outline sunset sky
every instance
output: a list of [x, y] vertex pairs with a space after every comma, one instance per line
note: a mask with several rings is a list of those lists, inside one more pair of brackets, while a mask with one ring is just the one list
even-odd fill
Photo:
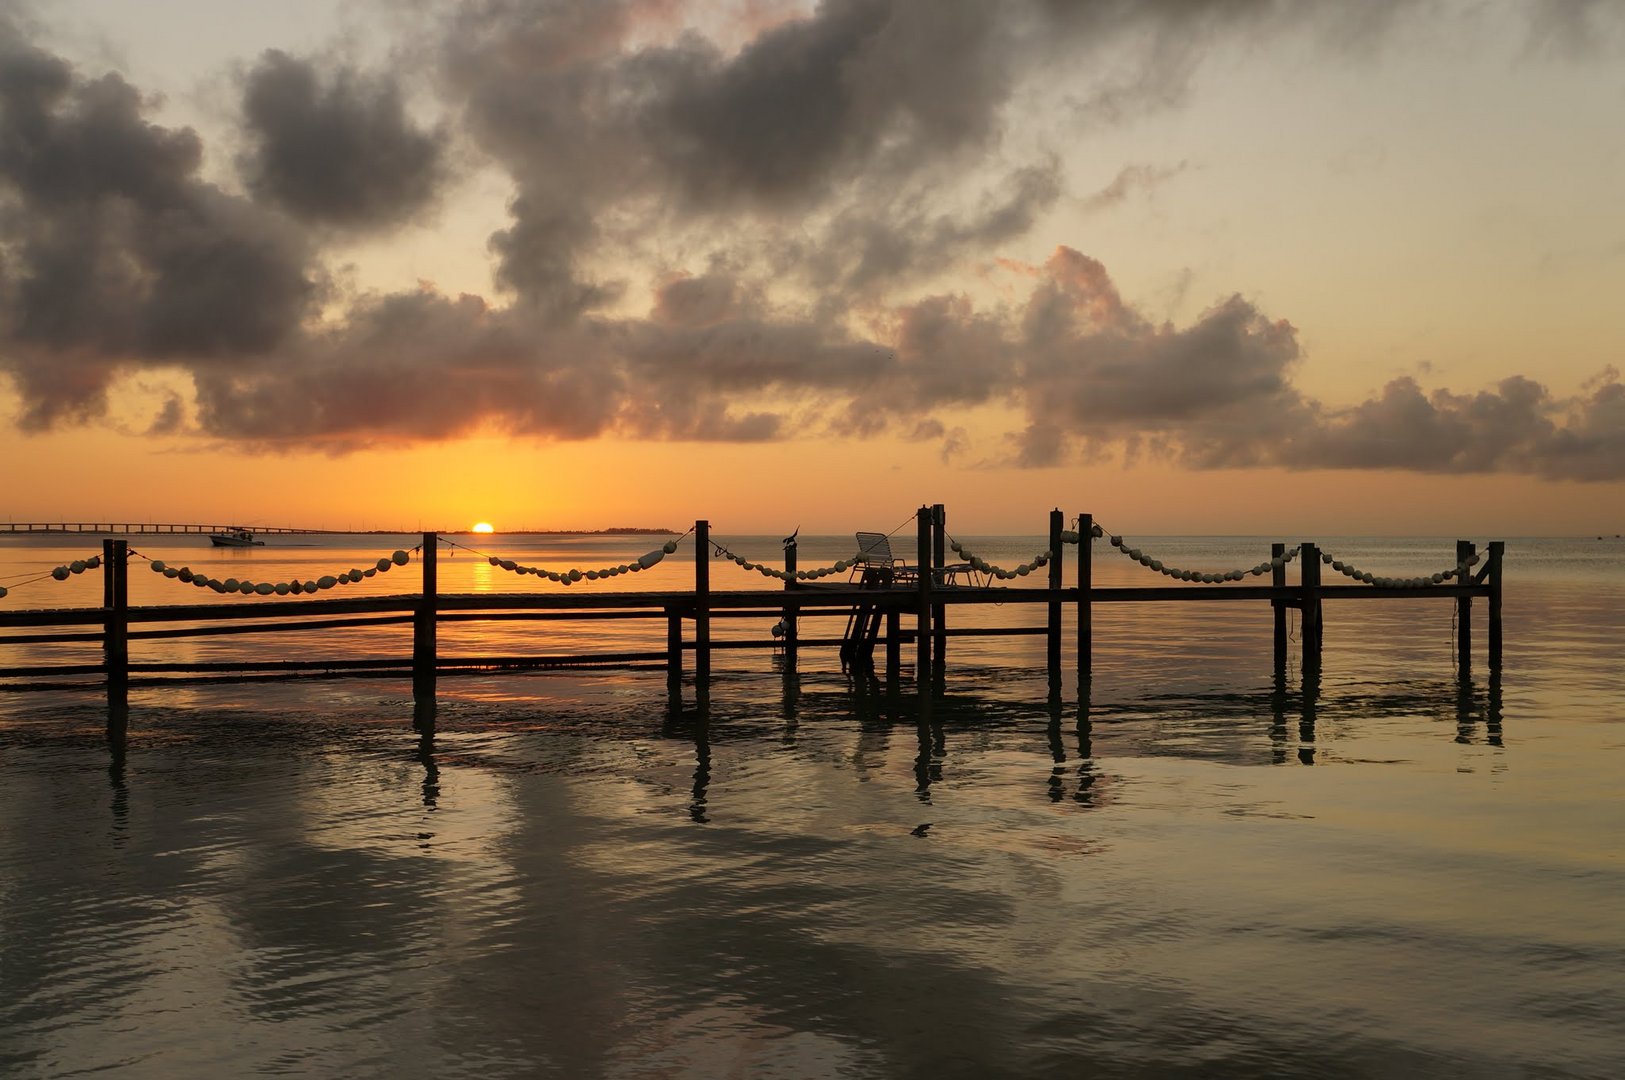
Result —
[[0, 501], [9, 520], [219, 520], [341, 528], [678, 526], [706, 516], [723, 532], [888, 530], [920, 503], [945, 502], [958, 532], [1041, 531], [1049, 507], [1090, 511], [1121, 532], [1553, 534], [1625, 532], [1625, 5], [1599, 0], [1404, 2], [953, 0], [377, 0], [0, 1]]

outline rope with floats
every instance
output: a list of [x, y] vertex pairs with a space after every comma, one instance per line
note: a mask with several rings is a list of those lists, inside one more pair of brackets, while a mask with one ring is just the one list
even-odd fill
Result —
[[715, 557], [727, 559], [743, 569], [785, 582], [815, 580], [836, 574], [847, 572], [861, 563], [862, 559], [857, 555], [837, 561], [827, 566], [792, 572], [758, 563], [735, 553], [724, 544], [712, 539], [710, 543]]
[[[1283, 554], [1249, 568], [1214, 572], [1195, 570], [1177, 567], [1153, 556], [1137, 547], [1133, 547], [1120, 535], [1113, 534], [1107, 537], [1109, 543], [1124, 556], [1146, 568], [1176, 580], [1205, 584], [1221, 584], [1241, 581], [1250, 576], [1261, 576], [1284, 567], [1298, 557], [1300, 549], [1291, 547]], [[1101, 526], [1094, 526], [1094, 536], [1107, 536]]]
[[8, 586], [0, 586], [0, 599], [7, 597], [12, 589], [29, 585], [48, 578], [59, 582], [66, 581], [69, 577], [100, 568], [101, 564], [101, 555], [93, 555], [84, 559], [78, 559], [56, 567], [50, 571], [15, 581]]
[[297, 580], [273, 583], [242, 580], [235, 578], [219, 579], [193, 571], [188, 567], [173, 567], [133, 549], [128, 554], [147, 560], [151, 570], [171, 580], [201, 588], [207, 588], [216, 593], [260, 597], [297, 595], [328, 590], [337, 586], [356, 583], [409, 562], [412, 555], [422, 550], [420, 545], [408, 551], [397, 550], [387, 557], [381, 557], [371, 566], [364, 569], [358, 568], [301, 582]]
[[580, 581], [608, 579], [653, 568], [668, 555], [676, 552], [681, 542], [693, 532], [692, 528], [681, 536], [626, 563], [584, 570], [576, 568], [560, 571], [554, 571], [519, 563], [515, 560], [502, 558], [442, 537], [441, 542], [451, 547], [463, 549], [485, 559], [492, 566], [522, 576], [533, 576], [555, 583], [568, 586]]
[[1482, 554], [1476, 552], [1450, 569], [1426, 575], [1402, 578], [1377, 576], [1365, 571], [1360, 571], [1352, 565], [1323, 551], [1320, 559], [1334, 570], [1356, 581], [1380, 587], [1397, 588], [1422, 588], [1443, 583], [1453, 577], [1465, 584], [1469, 583], [1468, 576], [1473, 565], [1480, 561]]

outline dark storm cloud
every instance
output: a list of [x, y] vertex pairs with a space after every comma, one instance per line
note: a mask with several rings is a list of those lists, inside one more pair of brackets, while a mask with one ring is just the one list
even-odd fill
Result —
[[996, 133], [998, 110], [1008, 96], [1012, 81], [1003, 28], [1021, 14], [975, 0], [828, 0], [810, 17], [776, 26], [731, 57], [691, 40], [663, 67], [670, 84], [644, 116], [644, 132], [655, 141], [655, 155], [695, 203], [708, 206], [799, 206], [821, 198], [828, 188], [877, 167], [904, 175], [948, 151], [983, 145]]
[[1000, 6], [969, 0], [831, 0], [804, 17], [784, 20], [733, 51], [694, 32], [632, 49], [626, 42], [653, 3], [525, 3], [509, 0], [462, 7], [448, 26], [444, 51], [447, 84], [461, 99], [470, 135], [515, 177], [514, 224], [493, 238], [501, 281], [525, 303], [577, 315], [620, 295], [591, 269], [594, 257], [645, 236], [650, 226], [750, 261], [766, 271], [833, 292], [899, 285], [952, 259], [1019, 235], [1059, 198], [1063, 178], [1051, 157], [986, 170], [1001, 144], [1005, 107], [1024, 64], [1022, 39], [1034, 37], [1046, 19], [1031, 2]]
[[345, 66], [323, 73], [314, 62], [268, 50], [243, 79], [242, 115], [249, 147], [238, 163], [247, 187], [255, 196], [313, 224], [359, 231], [401, 223], [424, 210], [434, 199], [444, 172], [445, 134], [420, 128], [407, 116], [399, 86], [387, 77], [365, 75]]
[[193, 132], [148, 124], [139, 92], [116, 74], [80, 79], [64, 61], [28, 44], [9, 25], [0, 27], [0, 338], [3, 363], [21, 390], [24, 406], [19, 425], [31, 431], [100, 415], [109, 383], [120, 366], [178, 360], [205, 366], [235, 357], [262, 354], [286, 341], [318, 291], [304, 240], [249, 204], [197, 179], [202, 147]]

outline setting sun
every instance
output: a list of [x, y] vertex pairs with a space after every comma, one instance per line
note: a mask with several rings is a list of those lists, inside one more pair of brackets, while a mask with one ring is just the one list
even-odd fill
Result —
[[472, 532], [482, 534], [489, 534], [495, 531], [493, 525], [487, 522], [479, 522], [472, 526]]

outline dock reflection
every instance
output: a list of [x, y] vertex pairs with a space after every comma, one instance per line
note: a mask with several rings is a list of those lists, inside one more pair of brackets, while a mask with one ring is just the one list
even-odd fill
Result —
[[687, 811], [691, 820], [699, 824], [709, 823], [709, 789], [711, 781], [710, 720], [709, 695], [698, 695], [692, 705], [685, 703], [680, 693], [668, 694], [661, 732], [663, 738], [692, 741], [695, 757], [695, 766]]
[[[830, 736], [847, 745], [842, 755], [861, 779], [900, 780], [913, 801], [930, 806], [950, 768], [950, 742], [959, 738], [967, 757], [1000, 742], [1043, 753], [1042, 797], [1047, 803], [1102, 806], [1103, 760], [1166, 755], [1236, 765], [1314, 765], [1354, 757], [1345, 745], [1382, 725], [1385, 736], [1398, 732], [1448, 737], [1456, 744], [1506, 748], [1502, 675], [1409, 683], [1331, 685], [1316, 674], [1276, 673], [1264, 690], [1195, 695], [1137, 696], [1098, 704], [1101, 692], [1086, 682], [1072, 697], [1073, 686], [1052, 678], [1041, 684], [1043, 696], [1022, 697], [993, 669], [981, 674], [985, 692], [941, 696], [905, 692], [862, 678], [840, 686], [820, 685], [816, 676], [783, 676], [777, 695], [760, 701], [761, 708], [715, 715], [706, 694], [686, 701], [679, 691], [648, 699], [662, 737], [692, 745], [692, 777], [684, 810], [695, 824], [714, 821], [712, 726], [743, 739], [764, 734], [792, 754], [828, 754]], [[427, 810], [442, 806], [442, 779], [437, 757], [437, 707], [432, 700], [412, 706], [413, 742], [402, 751], [416, 763], [415, 796]], [[128, 702], [112, 700], [106, 710], [107, 773], [113, 823], [123, 830], [131, 808], [128, 774], [131, 718]], [[629, 738], [624, 714], [602, 720], [604, 738]], [[901, 772], [886, 769], [892, 749], [906, 750]], [[578, 712], [570, 724], [596, 723]]]

